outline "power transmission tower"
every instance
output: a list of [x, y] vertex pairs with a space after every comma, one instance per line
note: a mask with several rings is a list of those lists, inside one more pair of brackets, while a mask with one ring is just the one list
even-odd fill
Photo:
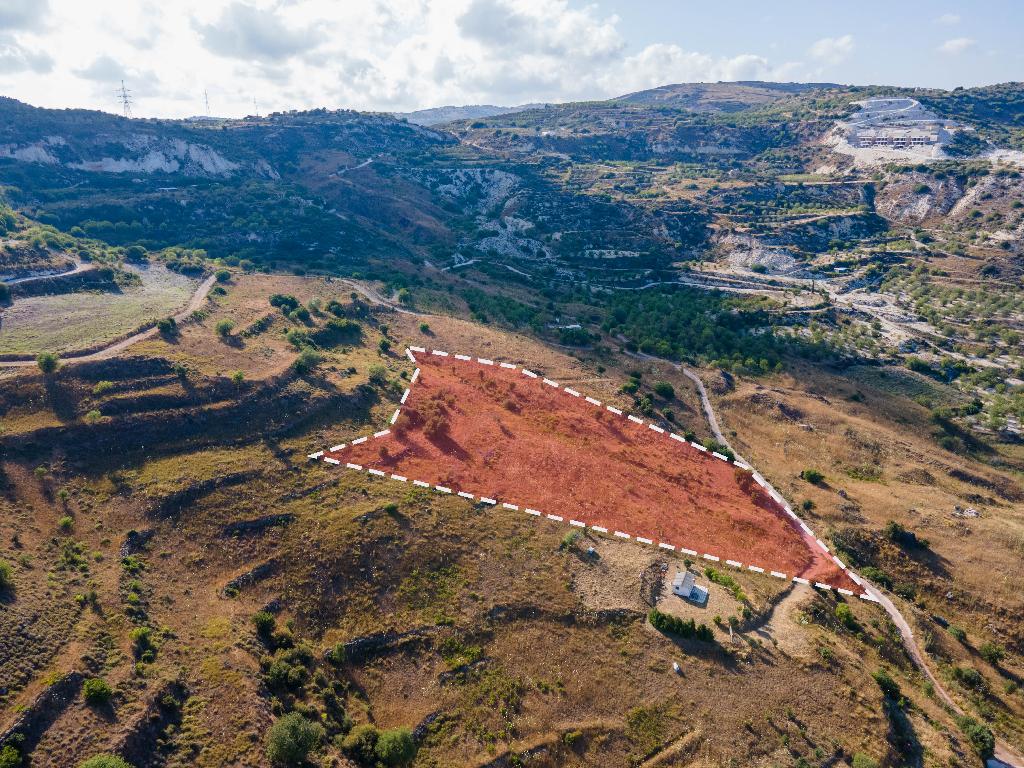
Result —
[[204, 99], [206, 112], [206, 116], [210, 118], [210, 108], [208, 96], [208, 91], [204, 88]]
[[255, 97], [253, 97], [253, 101], [255, 117], [259, 119], [259, 114], [257, 102]]
[[131, 108], [132, 102], [131, 95], [131, 91], [125, 87], [125, 84], [122, 78], [121, 84], [121, 88], [115, 92], [122, 106], [123, 112], [123, 116], [126, 118], [132, 118]]

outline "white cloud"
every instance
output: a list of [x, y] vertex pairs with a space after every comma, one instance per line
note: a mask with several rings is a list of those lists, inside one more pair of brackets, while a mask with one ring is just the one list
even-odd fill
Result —
[[935, 23], [946, 26], [954, 26], [960, 23], [961, 19], [960, 15], [953, 13], [945, 13], [935, 18]]
[[977, 43], [974, 39], [966, 37], [960, 37], [947, 40], [938, 47], [938, 51], [945, 54], [953, 55], [957, 55], [962, 53], [973, 47]]
[[4, 0], [0, 5], [0, 30], [33, 29], [42, 26], [49, 12], [49, 0]]
[[[89, 0], [50, 0], [48, 15], [33, 14], [34, 0], [0, 0], [0, 11], [20, 20], [17, 37], [0, 35], [0, 93], [50, 107], [78, 106], [119, 110], [109, 83], [124, 79], [137, 98], [134, 110], [137, 115], [174, 116], [202, 113], [204, 89], [208, 91], [212, 113], [231, 117], [251, 113], [254, 96], [263, 111], [325, 106], [398, 111], [454, 103], [517, 103], [605, 98], [672, 82], [747, 79], [806, 79], [810, 74], [802, 64], [775, 60], [758, 51], [735, 50], [727, 55], [709, 53], [698, 44], [681, 45], [669, 37], [659, 42], [627, 40], [619, 17], [583, 0], [191, 0]], [[813, 63], [820, 68], [847, 55], [854, 44], [849, 35], [815, 43]]]
[[44, 51], [34, 50], [26, 47], [11, 35], [0, 32], [0, 73], [9, 75], [26, 72], [32, 72], [42, 74], [50, 72], [54, 63], [52, 57]]
[[853, 35], [847, 34], [840, 37], [826, 37], [818, 40], [810, 47], [808, 54], [815, 60], [826, 66], [834, 66], [846, 60], [853, 52], [855, 47]]
[[288, 25], [282, 15], [274, 8], [264, 9], [236, 0], [227, 6], [213, 23], [195, 25], [205, 47], [219, 55], [253, 61], [272, 60], [281, 60], [316, 47], [322, 38], [322, 32], [314, 27], [294, 28]]

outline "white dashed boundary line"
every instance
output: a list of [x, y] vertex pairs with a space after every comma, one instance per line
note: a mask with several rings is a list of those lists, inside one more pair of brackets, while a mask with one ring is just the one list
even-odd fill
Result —
[[[815, 538], [810, 528], [798, 518], [779, 493], [772, 488], [763, 477], [744, 462], [730, 460], [725, 456], [677, 434], [669, 432], [657, 424], [647, 422], [610, 405], [603, 405], [607, 411], [642, 426], [646, 425], [652, 431], [751, 473], [754, 479], [791, 518], [798, 522], [801, 530], [813, 539], [858, 586], [864, 588], [863, 581], [837, 557], [830, 550], [822, 540]], [[602, 402], [567, 386], [562, 387], [556, 382], [532, 371], [512, 364], [483, 358], [475, 358], [478, 364], [519, 371], [528, 378], [540, 379], [543, 384], [599, 407]], [[718, 563], [723, 559], [711, 553], [702, 553], [666, 542], [656, 542], [650, 538], [614, 530], [613, 537], [659, 548]], [[492, 506], [499, 505], [507, 510], [520, 511], [520, 505], [462, 491], [454, 491], [447, 486], [435, 485], [419, 480], [412, 480], [413, 485], [447, 495], [453, 495]], [[790, 577], [783, 572], [768, 570], [769, 576], [829, 592], [834, 591], [845, 596], [856, 594], [850, 590], [796, 576]], [[347, 462], [345, 467], [354, 471], [366, 472], [370, 475], [405, 483], [410, 480], [405, 476], [393, 474]], [[306, 455], [309, 460], [320, 460], [332, 465], [341, 465], [341, 461], [325, 454], [343, 450], [348, 446], [343, 443]], [[522, 511], [531, 516], [560, 523], [565, 521], [563, 516], [524, 507]], [[350, 445], [358, 445], [391, 434], [390, 428], [351, 440]], [[473, 362], [474, 358], [468, 355], [454, 354], [441, 350], [431, 350], [430, 354], [444, 358], [451, 356], [461, 362]], [[401, 407], [406, 404], [412, 386], [419, 379], [420, 369], [416, 368], [400, 400]], [[427, 353], [424, 347], [409, 346], [405, 351], [411, 362], [416, 363], [414, 352]], [[740, 570], [744, 569], [744, 563], [724, 558], [724, 565]], [[746, 563], [746, 570], [765, 575], [765, 567]], [[589, 525], [590, 530], [603, 534], [609, 534], [608, 528], [598, 525]], [[571, 519], [567, 523], [572, 527], [586, 529], [587, 523]], [[390, 424], [395, 425], [401, 412], [399, 406], [391, 417]], [[865, 600], [878, 602], [866, 591], [858, 596]]]

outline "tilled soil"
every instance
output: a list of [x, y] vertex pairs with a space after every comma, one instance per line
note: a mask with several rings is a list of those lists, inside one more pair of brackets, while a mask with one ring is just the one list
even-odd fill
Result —
[[744, 470], [577, 397], [514, 370], [422, 354], [418, 356], [421, 373], [390, 433], [327, 455], [338, 460], [443, 487], [550, 515], [607, 528], [610, 535], [621, 532], [710, 555], [856, 590], [847, 575], [793, 524], [786, 514]]

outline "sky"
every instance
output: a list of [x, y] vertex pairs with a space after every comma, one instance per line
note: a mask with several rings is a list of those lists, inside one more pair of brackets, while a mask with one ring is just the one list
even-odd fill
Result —
[[208, 113], [225, 117], [318, 107], [401, 112], [450, 104], [515, 104], [606, 98], [667, 83], [750, 79], [904, 85], [948, 88], [1024, 80], [1024, 3], [1019, 0], [888, 1], [872, 0], [715, 0], [231, 0], [0, 0], [0, 94], [40, 106], [122, 110], [116, 92], [122, 81], [130, 91], [134, 117], [180, 117]]

